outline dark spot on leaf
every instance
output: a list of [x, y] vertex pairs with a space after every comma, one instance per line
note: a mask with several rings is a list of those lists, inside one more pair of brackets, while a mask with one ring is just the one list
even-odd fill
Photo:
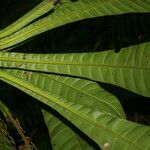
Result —
[[24, 61], [26, 58], [24, 54], [23, 57]]

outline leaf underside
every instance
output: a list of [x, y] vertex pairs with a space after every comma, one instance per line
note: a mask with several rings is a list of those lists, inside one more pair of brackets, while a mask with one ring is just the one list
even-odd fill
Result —
[[[55, 54], [32, 54], [0, 52], [0, 80], [8, 83], [20, 89], [58, 112], [60, 116], [64, 117], [98, 144], [103, 149], [120, 150], [120, 146], [124, 150], [150, 150], [150, 127], [131, 122], [126, 120], [124, 112], [117, 98], [102, 88], [99, 84], [93, 81], [98, 81], [108, 83], [119, 86], [141, 95], [148, 97], [150, 97], [150, 54], [149, 50], [150, 46], [150, 42], [147, 42], [133, 46], [122, 48], [119, 53], [115, 53], [114, 50], [110, 50], [102, 52], [89, 53]], [[73, 2], [69, 0], [63, 0], [58, 7], [53, 6], [54, 1], [45, 0], [34, 9], [4, 30], [0, 31], [0, 51], [20, 43], [34, 36], [49, 30], [66, 24], [85, 19], [111, 15], [116, 15], [128, 13], [150, 13], [150, 0], [106, 0], [108, 1], [102, 0], [79, 0]], [[55, 116], [49, 112], [42, 110], [46, 125], [47, 125], [52, 142], [53, 149], [57, 150], [61, 147], [64, 149], [93, 149], [89, 144], [70, 128]], [[0, 147], [4, 147], [9, 150], [12, 145], [4, 138], [3, 140], [4, 135], [0, 134]], [[30, 24], [30, 22], [54, 8], [55, 7], [54, 11], [45, 17]], [[51, 73], [55, 73], [59, 75], [49, 74]], [[77, 78], [79, 77], [85, 78], [86, 79]], [[62, 74], [66, 75], [68, 76], [62, 76]]]
[[43, 18], [27, 26], [15, 33], [7, 37], [0, 40], [0, 50], [2, 50], [8, 48], [26, 40], [34, 36], [49, 30], [66, 24], [85, 19], [89, 18], [93, 18], [103, 16], [114, 15], [118, 15], [128, 13], [149, 13], [150, 11], [150, 1], [148, 0], [142, 1], [144, 0], [109, 0], [105, 1], [95, 0], [90, 1], [88, 0], [80, 0], [73, 2], [69, 0], [64, 0], [55, 10], [55, 11], [46, 17]]
[[37, 73], [37, 75], [32, 76], [32, 71], [28, 77], [21, 77], [23, 76], [22, 72], [26, 72], [19, 70], [8, 70], [6, 71], [1, 71], [0, 78], [4, 81], [15, 86], [20, 89], [41, 101], [51, 107], [57, 111], [77, 127], [83, 132], [95, 141], [101, 148], [105, 148], [106, 144], [110, 149], [119, 150], [121, 146], [123, 150], [125, 149], [134, 150], [138, 150], [142, 149], [147, 150], [150, 148], [150, 138], [149, 133], [150, 135], [150, 129], [149, 127], [130, 122], [124, 119], [118, 118], [102, 111], [102, 112], [94, 108], [88, 106], [84, 106], [84, 104], [79, 102], [75, 102], [70, 99], [65, 98], [60, 94], [53, 92], [47, 87], [46, 83], [48, 83], [45, 78], [39, 78], [41, 73]]
[[43, 1], [30, 11], [19, 19], [12, 24], [1, 30], [0, 31], [0, 39], [4, 37], [8, 36], [19, 30], [28, 24], [32, 21], [41, 16], [49, 11], [54, 8], [53, 2], [51, 1], [50, 3], [50, 0], [43, 0]]
[[73, 149], [76, 150], [94, 150], [94, 148], [87, 143], [88, 142], [84, 140], [76, 133], [69, 127], [65, 124], [59, 119], [47, 111], [43, 110], [42, 111], [44, 118], [46, 124], [48, 129], [51, 140], [52, 145], [53, 149], [54, 150], [58, 150], [62, 149], [69, 150]]
[[92, 53], [82, 53], [60, 54], [34, 54], [12, 53], [8, 53], [0, 52], [0, 67], [12, 68], [16, 68], [39, 71], [55, 73], [81, 77], [86, 78], [97, 81], [113, 84], [129, 90], [142, 95], [148, 97], [150, 96], [150, 77], [149, 79], [150, 71], [150, 55], [149, 51], [150, 47], [150, 42], [144, 43], [124, 48], [123, 47], [119, 53], [115, 53], [114, 50]]

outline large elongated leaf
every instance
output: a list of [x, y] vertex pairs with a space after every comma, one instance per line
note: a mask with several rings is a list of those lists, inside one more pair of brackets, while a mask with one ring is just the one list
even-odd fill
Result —
[[114, 15], [122, 14], [127, 13], [134, 13], [138, 12], [139, 13], [145, 12], [150, 12], [150, 1], [148, 0], [106, 0], [108, 1], [102, 0], [79, 0], [72, 2], [69, 0], [62, 0], [62, 2], [58, 8], [52, 13], [48, 16], [26, 27], [12, 35], [8, 37], [4, 38], [0, 40], [0, 50], [4, 49], [19, 43], [29, 38], [44, 32], [51, 29], [61, 26], [65, 24], [88, 18], [92, 18], [101, 16]]
[[83, 106], [85, 105], [75, 102], [69, 100], [71, 99], [66, 99], [62, 97], [54, 92], [48, 91], [46, 81], [43, 77], [39, 79], [40, 74], [38, 74], [36, 78], [32, 78], [31, 73], [28, 77], [27, 73], [24, 78], [25, 79], [22, 78], [23, 74], [19, 71], [13, 70], [15, 71], [9, 71], [8, 73], [4, 71], [0, 71], [0, 76], [1, 80], [2, 80], [17, 87], [36, 98], [56, 110], [62, 115], [69, 120], [81, 130], [91, 138], [104, 149], [119, 150], [121, 146], [122, 150], [124, 150], [128, 149], [129, 150], [148, 150], [150, 147], [150, 138], [149, 133], [150, 135], [150, 129], [149, 127], [130, 122], [120, 118], [115, 117], [95, 109], [91, 107]]
[[55, 2], [48, 0], [44, 0], [33, 9], [26, 14], [22, 17], [16, 21], [12, 24], [0, 31], [0, 38], [2, 38], [6, 36], [10, 35], [15, 32], [17, 31], [32, 21], [37, 18], [41, 16], [54, 8], [54, 7], [53, 3]]
[[44, 110], [42, 110], [42, 111], [44, 118], [46, 124], [49, 132], [50, 138], [51, 136], [51, 141], [53, 149], [54, 150], [58, 150], [62, 148], [62, 149], [67, 150], [73, 149], [76, 150], [93, 150], [95, 149], [91, 146], [83, 139], [69, 127], [66, 125], [59, 119], [50, 113]]
[[82, 77], [87, 78], [94, 80], [113, 84], [130, 90], [136, 93], [149, 97], [150, 95], [150, 55], [149, 51], [150, 47], [150, 42], [124, 48], [118, 53], [116, 53], [112, 50], [103, 52], [93, 53], [84, 53], [62, 54], [33, 54], [11, 53], [0, 53], [0, 67], [17, 68], [47, 72], [52, 72], [61, 74], [65, 74]]
[[[85, 105], [83, 106], [88, 107], [99, 111], [104, 112], [110, 115], [121, 118], [125, 118], [125, 116], [121, 106], [119, 102], [116, 97], [111, 94], [107, 92], [96, 83], [91, 81], [86, 80], [77, 78], [66, 77], [55, 75], [51, 75], [26, 71], [16, 70], [7, 70], [7, 72], [18, 77], [34, 84], [36, 84], [45, 90], [54, 94], [62, 97], [62, 98], [78, 104]], [[0, 76], [3, 74], [5, 72], [1, 71]]]
[[[19, 76], [27, 80], [30, 77], [34, 81], [36, 81], [37, 77], [40, 82], [40, 86], [47, 90], [61, 96], [62, 97], [71, 101], [82, 104], [84, 105], [106, 113], [114, 116], [124, 118], [124, 114], [122, 109], [119, 103], [115, 97], [107, 92], [103, 89], [96, 83], [89, 81], [81, 79], [72, 78], [55, 75], [50, 75], [34, 73], [23, 71], [18, 71], [18, 76]], [[49, 130], [49, 133], [51, 136], [53, 147], [55, 149], [62, 147], [66, 149], [70, 150], [71, 146], [77, 149], [93, 149], [89, 144], [76, 134], [68, 127], [55, 117], [50, 114], [51, 113], [45, 112], [44, 113], [45, 120]], [[41, 82], [44, 82], [45, 86], [43, 87], [43, 83]], [[56, 136], [55, 135], [59, 134], [59, 136], [54, 137]], [[55, 125], [55, 131], [53, 128]], [[48, 122], [51, 120], [53, 122]], [[72, 144], [69, 143], [72, 142]]]

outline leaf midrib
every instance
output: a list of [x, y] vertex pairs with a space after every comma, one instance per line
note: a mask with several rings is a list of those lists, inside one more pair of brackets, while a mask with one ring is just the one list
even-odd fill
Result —
[[[122, 116], [114, 107], [103, 101], [100, 100], [102, 99], [97, 99], [99, 98], [91, 94], [89, 94], [89, 93], [79, 89], [75, 87], [69, 85], [63, 82], [61, 82], [53, 78], [52, 78], [49, 76], [45, 74], [41, 74], [42, 76], [46, 76], [46, 77], [51, 79], [57, 82], [66, 86], [68, 86], [73, 89], [84, 94], [84, 95], [88, 95], [88, 96], [92, 97], [97, 100], [97, 101], [105, 104], [114, 110], [115, 110], [116, 113], [122, 118], [124, 118]], [[109, 115], [113, 117], [115, 117], [113, 115], [109, 114], [107, 115]], [[112, 97], [112, 96], [111, 95], [111, 97]], [[109, 96], [109, 98], [110, 98], [110, 97]], [[105, 111], [105, 113], [106, 113], [106, 112]]]
[[[94, 121], [96, 120], [93, 120], [85, 115], [84, 115], [81, 113], [77, 111], [73, 108], [64, 103], [60, 102], [56, 97], [49, 95], [49, 93], [45, 91], [42, 91], [41, 93], [41, 89], [34, 85], [30, 83], [26, 84], [25, 85], [22, 79], [17, 79], [19, 78], [10, 75], [1, 70], [0, 71], [0, 78], [5, 80], [6, 81], [15, 83], [17, 85], [21, 86], [26, 89], [29, 89], [27, 90], [34, 92], [32, 93], [36, 93], [36, 94], [46, 98], [47, 99], [58, 105], [63, 108], [66, 109], [72, 113], [80, 117], [88, 122], [90, 122], [93, 126], [93, 124], [98, 127], [102, 129], [106, 132], [110, 133], [115, 136], [117, 136], [117, 137], [122, 139], [122, 140], [127, 142], [128, 144], [133, 145], [136, 149], [140, 150], [140, 148], [134, 143], [133, 143], [129, 140], [124, 137], [121, 136], [108, 128], [107, 128], [103, 126], [97, 122]], [[47, 104], [46, 102], [40, 101], [42, 102]]]
[[[18, 34], [20, 35], [11, 38], [11, 37], [6, 40], [0, 44], [0, 46], [2, 46], [15, 40], [22, 37], [23, 36], [24, 36], [31, 33], [32, 32], [44, 27], [46, 25], [50, 22], [52, 24], [55, 24], [53, 23], [58, 22], [64, 18], [68, 18], [68, 17], [79, 13], [83, 11], [87, 12], [86, 11], [94, 8], [94, 9], [98, 7], [99, 7], [99, 5], [93, 4], [91, 6], [91, 2], [90, 4], [85, 4], [87, 5], [81, 8], [83, 9], [76, 10], [71, 13], [71, 15], [66, 14], [68, 15], [63, 15], [63, 16], [59, 18], [57, 16], [57, 20], [53, 19], [55, 20], [51, 22], [50, 21], [49, 19], [44, 18], [42, 18], [46, 20], [43, 24], [39, 25], [36, 27], [34, 25], [34, 28], [30, 28], [32, 29], [25, 32], [22, 33], [24, 34]], [[113, 3], [112, 1], [111, 3]]]
[[[73, 15], [78, 14], [78, 13], [83, 11], [83, 8], [82, 10], [78, 10], [71, 13], [71, 15], [66, 14], [68, 15], [63, 15], [63, 16], [59, 18], [57, 17], [58, 18], [53, 20], [55, 21], [48, 20], [50, 19], [43, 18], [44, 19], [44, 23], [41, 24], [36, 27], [34, 25], [34, 28], [30, 28], [32, 29], [25, 31], [27, 32], [25, 32], [24, 33], [24, 30], [20, 30], [21, 31], [23, 31], [23, 32], [23, 33], [20, 34], [14, 37], [11, 37], [5, 40], [3, 43], [3, 40], [1, 45], [0, 43], [0, 46], [2, 46], [15, 40], [24, 36], [33, 32], [34, 31], [39, 30], [39, 29], [44, 27], [45, 26], [50, 22], [52, 24], [57, 23], [55, 22], [60, 22], [60, 20], [62, 20], [64, 18], [68, 18], [68, 17]], [[85, 7], [84, 5], [84, 11], [88, 10], [88, 9], [93, 9], [88, 7], [90, 6], [87, 6]], [[24, 28], [25, 29], [28, 27], [28, 26]], [[98, 5], [93, 5], [96, 6]], [[85, 8], [89, 8], [87, 9]], [[34, 22], [33, 24], [35, 24]]]
[[[146, 67], [145, 65], [144, 67], [140, 66], [136, 66], [130, 65], [132, 66], [124, 65], [113, 65], [107, 64], [91, 63], [87, 63], [89, 62], [84, 63], [78, 62], [80, 63], [76, 62], [62, 62], [56, 61], [58, 62], [52, 61], [41, 60], [33, 59], [26, 59], [28, 58], [24, 59], [12, 58], [8, 58], [9, 56], [7, 57], [0, 57], [0, 61], [14, 62], [19, 63], [31, 63], [31, 65], [34, 64], [43, 64], [47, 65], [45, 64], [52, 65], [64, 65], [62, 66], [67, 65], [68, 67], [68, 65], [72, 66], [70, 65], [79, 66], [84, 66], [95, 67], [110, 68], [128, 69], [144, 70], [150, 70], [150, 67], [148, 66]], [[13, 68], [22, 68], [20, 67], [24, 64], [20, 64], [20, 66], [12, 67]], [[0, 67], [2, 67], [1, 65]]]

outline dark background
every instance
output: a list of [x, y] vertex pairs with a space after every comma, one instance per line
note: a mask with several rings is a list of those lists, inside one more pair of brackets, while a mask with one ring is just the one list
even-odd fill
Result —
[[[150, 41], [150, 14], [149, 13], [145, 14], [127, 14], [115, 16], [109, 16], [101, 17], [93, 19], [89, 19], [81, 21], [57, 28], [39, 35], [30, 39], [14, 49], [12, 50], [18, 52], [47, 53], [82, 52], [86, 52], [101, 51], [111, 49], [115, 49], [116, 52], [119, 52], [120, 48], [131, 45], [136, 44], [147, 41]], [[0, 81], [0, 97], [3, 101], [8, 107], [13, 112], [14, 116], [18, 118], [23, 128], [26, 132], [25, 134], [31, 138], [38, 148], [40, 150], [46, 150], [50, 149], [51, 145], [47, 143], [49, 143], [50, 138], [47, 133], [47, 129], [44, 123], [40, 108], [45, 106], [19, 90], [5, 83]], [[98, 83], [102, 85], [101, 86], [117, 96], [121, 103], [127, 115], [127, 118], [132, 121], [147, 125], [150, 125], [150, 113], [149, 109], [150, 103], [150, 98], [143, 97], [126, 90], [108, 84]], [[40, 2], [40, 0], [0, 0], [0, 30], [12, 23], [30, 10]], [[18, 145], [21, 144], [18, 139], [19, 139], [13, 131], [12, 136], [16, 141]], [[95, 150], [99, 148], [93, 142], [85, 136], [83, 137], [89, 140], [95, 146]], [[70, 125], [73, 129], [77, 130], [74, 126]], [[58, 115], [55, 111], [51, 110], [57, 115]], [[67, 122], [64, 118], [63, 122]], [[79, 134], [81, 134], [79, 130]]]

